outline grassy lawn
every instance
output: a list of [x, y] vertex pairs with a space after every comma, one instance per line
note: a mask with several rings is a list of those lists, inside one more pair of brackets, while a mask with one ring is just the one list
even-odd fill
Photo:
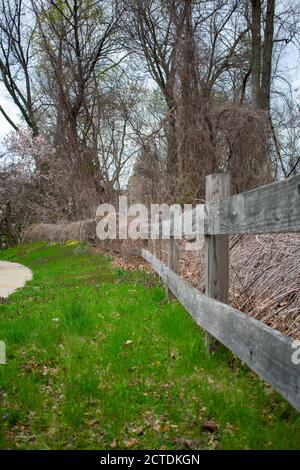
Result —
[[25, 264], [33, 270], [33, 280], [23, 289], [15, 293], [6, 301], [0, 301], [0, 339], [7, 343], [7, 364], [0, 366], [0, 448], [38, 449], [103, 449], [118, 448], [151, 449], [300, 449], [300, 415], [229, 353], [224, 350], [210, 357], [205, 353], [203, 333], [177, 301], [167, 302], [163, 288], [155, 276], [148, 272], [129, 272], [114, 268], [109, 258], [93, 252], [82, 244], [50, 245], [39, 243], [1, 251], [0, 258]]

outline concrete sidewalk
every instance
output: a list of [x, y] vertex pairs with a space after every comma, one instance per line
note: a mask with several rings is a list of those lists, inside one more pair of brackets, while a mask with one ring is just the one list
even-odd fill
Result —
[[0, 261], [0, 297], [5, 298], [7, 297], [16, 290], [24, 286], [26, 282], [32, 279], [32, 273], [29, 268], [17, 263], [13, 263], [4, 261]]

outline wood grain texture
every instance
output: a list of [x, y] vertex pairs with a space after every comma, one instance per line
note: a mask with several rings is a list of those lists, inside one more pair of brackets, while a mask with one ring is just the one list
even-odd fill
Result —
[[216, 204], [206, 204], [205, 209], [205, 217], [204, 230], [206, 234], [258, 234], [275, 233], [300, 232], [300, 175], [295, 177], [252, 190], [231, 197]]
[[160, 276], [199, 325], [228, 348], [286, 399], [300, 412], [300, 366], [292, 364], [292, 355], [294, 351], [292, 347], [292, 340], [288, 337], [260, 322], [229, 306], [202, 294], [183, 280], [175, 273], [159, 261], [148, 251], [142, 249], [142, 255], [144, 259], [151, 263], [152, 267]]
[[[206, 286], [206, 295], [224, 303], [228, 303], [229, 287], [229, 241], [227, 235], [205, 235], [205, 258]], [[230, 186], [230, 179], [229, 174], [224, 173], [222, 174], [213, 174], [206, 177], [206, 200], [210, 202], [218, 202], [229, 196]]]
[[[229, 297], [229, 242], [228, 235], [205, 235], [205, 278], [206, 296], [220, 301], [227, 304]], [[230, 195], [230, 177], [228, 173], [212, 174], [206, 177], [206, 202], [213, 203], [219, 202]], [[205, 340], [208, 351], [213, 351], [217, 345], [215, 340], [207, 332]]]

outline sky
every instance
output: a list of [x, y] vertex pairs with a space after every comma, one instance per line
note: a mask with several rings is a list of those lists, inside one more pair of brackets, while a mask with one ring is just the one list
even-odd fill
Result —
[[282, 70], [286, 70], [285, 78], [288, 80], [292, 87], [294, 94], [294, 99], [299, 102], [300, 90], [300, 51], [292, 43], [286, 47], [285, 53], [282, 56], [280, 60], [280, 67]]
[[[0, 104], [8, 115], [14, 120], [20, 122], [19, 113], [17, 106], [13, 102], [8, 96], [8, 94], [3, 84], [0, 81]], [[3, 116], [4, 115], [0, 114], [0, 150], [1, 148], [3, 139], [7, 133], [14, 129], [11, 126]]]

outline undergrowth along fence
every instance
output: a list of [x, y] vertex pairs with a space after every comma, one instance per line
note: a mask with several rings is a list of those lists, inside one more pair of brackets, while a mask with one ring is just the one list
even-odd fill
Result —
[[141, 252], [142, 257], [149, 262], [165, 283], [171, 296], [176, 296], [195, 320], [206, 332], [206, 337], [209, 351], [214, 347], [214, 339], [221, 342], [286, 399], [300, 412], [300, 366], [291, 361], [294, 351], [293, 342], [290, 338], [228, 305], [229, 281], [229, 235], [238, 234], [262, 234], [300, 232], [300, 175], [292, 178], [229, 197], [230, 177], [228, 173], [210, 175], [206, 177], [206, 203], [204, 207], [204, 217], [203, 230], [196, 230], [196, 211], [194, 211], [192, 229], [184, 234], [188, 236], [205, 235], [205, 268], [206, 290], [205, 295], [187, 283], [176, 274], [178, 261], [178, 251], [175, 238], [174, 219], [170, 221], [170, 232], [168, 266], [160, 262], [155, 255], [144, 249]]

